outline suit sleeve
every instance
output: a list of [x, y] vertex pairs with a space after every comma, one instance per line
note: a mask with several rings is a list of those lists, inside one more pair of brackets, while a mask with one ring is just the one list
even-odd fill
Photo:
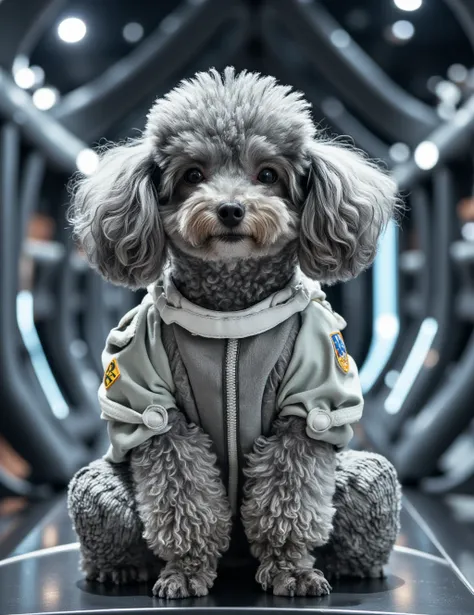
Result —
[[298, 416], [306, 419], [306, 433], [311, 438], [332, 443], [340, 449], [347, 445], [353, 434], [351, 424], [359, 420], [363, 410], [363, 398], [356, 363], [347, 353], [341, 331], [346, 326], [342, 318], [318, 302], [313, 302], [301, 315], [302, 323], [295, 345], [294, 351], [281, 385], [277, 401], [280, 416]]
[[123, 461], [131, 450], [153, 436], [168, 431], [168, 411], [176, 408], [174, 384], [166, 353], [161, 340], [161, 322], [158, 312], [151, 303], [145, 302], [124, 316], [117, 328], [112, 329], [107, 339], [105, 348], [102, 354], [102, 362], [104, 369], [104, 377], [99, 389], [99, 401], [102, 412], [101, 417], [108, 422], [108, 430], [110, 446], [105, 458], [112, 462], [118, 463]]

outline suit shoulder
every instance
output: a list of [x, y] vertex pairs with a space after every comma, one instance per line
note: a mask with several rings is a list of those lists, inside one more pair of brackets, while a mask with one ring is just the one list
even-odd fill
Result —
[[311, 323], [311, 328], [320, 330], [329, 333], [333, 331], [343, 330], [347, 324], [345, 320], [336, 312], [332, 308], [328, 301], [312, 300], [306, 309], [303, 314], [303, 319], [308, 321], [308, 324]]
[[109, 352], [113, 351], [117, 352], [127, 347], [138, 337], [143, 337], [151, 321], [153, 324], [159, 317], [159, 313], [154, 307], [153, 302], [146, 297], [141, 303], [133, 308], [122, 317], [117, 326], [112, 329], [107, 337], [106, 344], [106, 348]]

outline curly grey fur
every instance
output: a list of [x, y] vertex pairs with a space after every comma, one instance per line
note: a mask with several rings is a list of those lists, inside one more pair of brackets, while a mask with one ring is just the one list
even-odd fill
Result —
[[396, 211], [398, 201], [393, 180], [355, 150], [324, 141], [315, 141], [308, 150], [311, 162], [308, 180], [309, 188], [301, 219], [299, 262], [303, 272], [311, 278], [327, 284], [348, 280], [356, 276], [371, 264], [376, 254], [378, 238]]
[[98, 169], [92, 176], [71, 182], [72, 202], [69, 212], [69, 219], [74, 227], [74, 234], [83, 248], [91, 264], [106, 279], [116, 284], [137, 288], [143, 287], [157, 279], [165, 261], [165, 238], [158, 210], [157, 195], [151, 179], [153, 165], [151, 145], [142, 139], [104, 150], [101, 156]]
[[317, 552], [318, 563], [323, 567], [330, 578], [337, 578], [341, 576], [362, 577], [383, 577], [383, 567], [387, 562], [400, 529], [401, 490], [393, 464], [379, 454], [348, 450], [337, 455], [336, 478], [336, 490], [333, 502], [336, 510], [334, 521], [334, 531], [329, 542]]
[[153, 589], [154, 594], [168, 598], [177, 598], [206, 595], [216, 576], [218, 558], [229, 548], [231, 528], [231, 514], [224, 487], [217, 468], [210, 438], [195, 425], [188, 424], [179, 412], [170, 412], [171, 429], [168, 433], [152, 438], [132, 451], [131, 464], [135, 485], [138, 510], [144, 526], [143, 535], [149, 547], [155, 555], [167, 563]]
[[321, 572], [313, 569], [314, 557], [310, 554], [314, 548], [325, 544], [329, 539], [335, 510], [332, 504], [335, 487], [335, 449], [330, 444], [313, 441], [305, 435], [305, 422], [300, 419], [277, 419], [275, 423], [275, 433], [268, 438], [260, 437], [255, 443], [254, 451], [248, 456], [248, 465], [244, 472], [247, 478], [244, 488], [245, 499], [241, 509], [244, 528], [250, 543], [251, 552], [261, 562], [255, 577], [265, 590], [271, 588], [276, 595], [321, 595], [330, 592], [330, 587]]
[[101, 582], [110, 581], [119, 584], [137, 580], [142, 582], [157, 576], [160, 568], [160, 563], [148, 548], [142, 537], [143, 527], [138, 516], [133, 483], [128, 464], [111, 464], [101, 459], [78, 471], [70, 483], [68, 491], [68, 511], [81, 544], [81, 567], [88, 580]]
[[[333, 502], [336, 512], [332, 522], [334, 526], [329, 542], [315, 552], [318, 564], [330, 578], [346, 575], [365, 575], [378, 574], [389, 558], [398, 531], [401, 494], [394, 467], [385, 459], [373, 453], [346, 451], [336, 454], [335, 491]], [[112, 580], [118, 583], [126, 583], [136, 578], [155, 578], [159, 567], [156, 559], [142, 538], [143, 526], [137, 510], [132, 478], [129, 464], [115, 465], [99, 459], [78, 472], [70, 483], [68, 495], [69, 512], [80, 541], [83, 567], [90, 580]]]
[[175, 284], [182, 294], [199, 306], [210, 309], [221, 311], [232, 311], [244, 309], [262, 300], [287, 285], [294, 274], [297, 260], [296, 253], [296, 247], [293, 242], [276, 255], [264, 257], [259, 259], [251, 258], [234, 261], [203, 261], [173, 248], [171, 252], [172, 256], [172, 277]]

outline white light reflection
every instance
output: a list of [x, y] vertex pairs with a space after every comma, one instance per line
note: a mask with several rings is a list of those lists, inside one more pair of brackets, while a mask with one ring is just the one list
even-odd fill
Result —
[[77, 43], [83, 39], [87, 32], [87, 28], [85, 22], [81, 19], [75, 17], [71, 17], [63, 20], [59, 23], [57, 31], [58, 35], [62, 41], [71, 44]]
[[384, 406], [387, 413], [391, 414], [395, 414], [399, 412], [415, 381], [427, 357], [438, 329], [438, 323], [435, 319], [430, 317], [425, 319], [422, 323], [412, 348], [402, 369], [398, 379], [394, 387], [386, 399]]
[[394, 0], [394, 2], [395, 6], [401, 10], [405, 11], [410, 12], [417, 10], [422, 7], [422, 0]]
[[398, 40], [403, 41], [408, 41], [413, 37], [415, 33], [415, 29], [412, 23], [406, 20], [399, 20], [392, 25], [391, 28], [392, 35]]
[[451, 105], [455, 105], [458, 104], [462, 97], [462, 93], [460, 87], [450, 81], [445, 80], [441, 80], [435, 87], [434, 91], [440, 100]]
[[59, 96], [57, 90], [49, 87], [42, 87], [37, 90], [33, 93], [32, 98], [33, 102], [38, 109], [45, 111], [51, 109], [57, 102]]
[[467, 241], [472, 242], [474, 242], [474, 222], [466, 222], [461, 228], [461, 234], [463, 238]]
[[14, 73], [14, 79], [16, 84], [20, 87], [24, 89], [28, 89], [32, 88], [35, 84], [35, 75], [33, 71], [30, 67], [23, 67]]
[[344, 48], [348, 47], [351, 41], [351, 37], [345, 30], [341, 29], [336, 29], [330, 34], [330, 39], [333, 45], [338, 48]]
[[414, 154], [414, 158], [415, 162], [420, 169], [425, 170], [429, 170], [433, 168], [437, 163], [439, 159], [439, 151], [437, 146], [433, 142], [429, 141], [422, 141], [416, 148]]
[[386, 374], [384, 380], [386, 387], [392, 389], [395, 385], [397, 381], [399, 376], [399, 372], [396, 370], [389, 370]]
[[455, 63], [450, 66], [447, 71], [447, 75], [450, 80], [457, 83], [463, 83], [467, 80], [468, 76], [468, 69], [463, 65], [459, 63]]
[[18, 293], [16, 305], [18, 326], [25, 346], [30, 357], [31, 362], [39, 383], [54, 415], [59, 419], [65, 419], [69, 414], [69, 408], [58, 386], [45, 355], [34, 322], [34, 314], [33, 295], [28, 291], [22, 291]]
[[92, 175], [96, 170], [98, 166], [99, 158], [96, 152], [89, 148], [85, 148], [79, 152], [76, 158], [76, 165], [79, 171], [85, 175]]
[[389, 149], [389, 156], [394, 162], [399, 163], [405, 162], [409, 159], [410, 155], [410, 149], [408, 145], [401, 142], [397, 142], [392, 145]]
[[391, 355], [399, 334], [399, 321], [397, 297], [398, 293], [398, 265], [397, 261], [398, 247], [398, 229], [394, 222], [391, 221], [381, 239], [378, 253], [374, 263], [373, 272], [374, 287], [373, 298], [373, 334], [371, 344], [365, 361], [360, 370], [360, 381], [364, 394], [370, 390], [384, 369]]

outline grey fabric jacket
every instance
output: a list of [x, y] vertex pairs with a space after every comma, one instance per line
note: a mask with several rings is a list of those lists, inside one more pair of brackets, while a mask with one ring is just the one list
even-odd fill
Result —
[[309, 437], [331, 443], [340, 449], [348, 443], [353, 434], [351, 425], [362, 416], [363, 401], [356, 365], [346, 351], [340, 331], [347, 323], [331, 309], [318, 283], [311, 282], [298, 273], [289, 286], [248, 309], [234, 312], [216, 312], [198, 307], [181, 295], [167, 276], [162, 284], [151, 286], [143, 302], [123, 317], [118, 326], [109, 333], [102, 359], [106, 374], [98, 392], [103, 419], [107, 420], [110, 446], [105, 458], [116, 463], [124, 461], [131, 450], [153, 436], [168, 431], [168, 410], [178, 409], [186, 414], [188, 420], [200, 425], [211, 437], [228, 489], [232, 507], [236, 506], [242, 465], [257, 436], [269, 434], [275, 416], [297, 416], [306, 419], [306, 432]]

